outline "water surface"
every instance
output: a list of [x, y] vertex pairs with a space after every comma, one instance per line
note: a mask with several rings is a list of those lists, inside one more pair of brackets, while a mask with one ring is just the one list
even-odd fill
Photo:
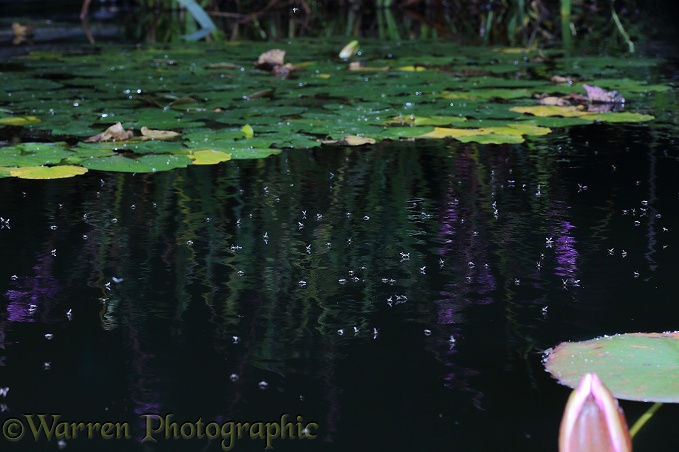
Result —
[[[657, 117], [649, 124], [597, 124], [560, 129], [520, 145], [476, 145], [449, 141], [385, 142], [372, 147], [290, 150], [263, 160], [244, 160], [151, 174], [115, 174], [92, 171], [78, 178], [55, 181], [0, 180], [0, 250], [0, 388], [9, 388], [0, 400], [4, 419], [34, 413], [58, 414], [67, 422], [120, 422], [129, 425], [130, 438], [102, 440], [100, 436], [65, 439], [66, 450], [221, 450], [220, 440], [153, 437], [159, 442], [145, 441], [145, 415], [172, 416], [178, 423], [277, 422], [285, 414], [311, 428], [316, 439], [275, 439], [274, 450], [555, 450], [560, 418], [569, 392], [542, 370], [542, 351], [563, 341], [587, 339], [605, 334], [677, 330], [679, 200], [676, 89], [643, 105]], [[634, 441], [639, 450], [665, 450], [677, 441], [678, 409], [666, 405]], [[29, 430], [19, 442], [4, 441], [2, 449], [51, 450], [60, 447], [56, 438], [34, 441]], [[264, 450], [265, 440], [237, 439], [234, 450]], [[631, 423], [648, 407], [641, 403], [622, 403]]]

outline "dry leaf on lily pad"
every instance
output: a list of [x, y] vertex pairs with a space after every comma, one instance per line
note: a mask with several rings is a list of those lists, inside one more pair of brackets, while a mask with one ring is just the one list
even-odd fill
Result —
[[375, 144], [376, 140], [372, 138], [367, 137], [363, 137], [352, 135], [346, 135], [345, 137], [339, 140], [321, 140], [321, 144], [335, 144], [351, 146], [359, 146], [367, 144]]
[[546, 370], [562, 384], [575, 388], [584, 374], [595, 373], [603, 380], [616, 398], [628, 400], [679, 403], [679, 331], [666, 333], [632, 333], [607, 336], [580, 342], [567, 342], [547, 351], [543, 360]]
[[564, 106], [568, 106], [572, 104], [569, 101], [564, 98], [555, 96], [544, 96], [546, 97], [541, 97], [539, 100], [539, 104], [541, 105]]
[[15, 21], [11, 26], [13, 34], [12, 40], [12, 44], [17, 45], [21, 44], [25, 42], [31, 44], [34, 36], [34, 28], [32, 24], [23, 25]]
[[180, 133], [172, 131], [164, 130], [156, 130], [150, 129], [144, 126], [141, 128], [142, 140], [166, 140], [171, 139], [180, 135]]
[[286, 51], [279, 49], [273, 49], [259, 55], [255, 68], [268, 71], [273, 75], [283, 78], [289, 77], [292, 72], [299, 70], [299, 68], [289, 63], [284, 63]]
[[581, 85], [587, 92], [588, 101], [592, 103], [625, 103], [625, 98], [616, 91], [612, 91], [608, 92], [601, 88], [597, 86], [592, 86], [585, 84]]
[[125, 131], [121, 123], [119, 122], [107, 128], [104, 132], [98, 134], [83, 140], [86, 142], [117, 141], [125, 141], [130, 139], [134, 136], [132, 131]]
[[283, 65], [286, 51], [281, 49], [273, 49], [263, 53], [259, 55], [257, 63], [257, 68], [263, 68], [269, 70], [274, 66], [279, 65]]

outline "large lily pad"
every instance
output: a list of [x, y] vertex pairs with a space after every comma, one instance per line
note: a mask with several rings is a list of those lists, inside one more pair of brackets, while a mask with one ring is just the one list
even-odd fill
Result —
[[603, 337], [580, 342], [564, 343], [547, 352], [544, 361], [546, 368], [560, 383], [575, 388], [585, 373], [596, 373], [616, 398], [628, 400], [679, 403], [679, 331], [670, 333], [634, 333]]
[[192, 160], [188, 157], [184, 155], [145, 155], [136, 159], [128, 158], [121, 155], [116, 155], [109, 157], [102, 157], [85, 160], [82, 164], [85, 168], [92, 170], [123, 172], [135, 172], [144, 173], [166, 171], [177, 168], [183, 168], [191, 164]]
[[16, 177], [24, 179], [52, 179], [67, 178], [84, 174], [89, 170], [80, 166], [64, 165], [48, 167], [45, 166], [27, 167], [16, 168], [9, 171], [10, 175]]

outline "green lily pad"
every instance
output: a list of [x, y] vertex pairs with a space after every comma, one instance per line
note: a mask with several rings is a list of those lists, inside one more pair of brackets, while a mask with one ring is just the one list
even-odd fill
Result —
[[54, 165], [58, 164], [64, 159], [72, 156], [74, 154], [68, 150], [66, 143], [22, 143], [10, 147], [0, 148], [0, 166], [9, 167], [23, 167], [47, 165]]
[[94, 158], [83, 161], [82, 165], [86, 168], [93, 170], [121, 172], [148, 173], [166, 171], [177, 168], [183, 168], [191, 164], [192, 160], [188, 157], [184, 155], [145, 155], [139, 158], [135, 159], [128, 158], [121, 155], [116, 155], [109, 157]]
[[544, 361], [546, 369], [561, 383], [570, 387], [576, 387], [585, 373], [596, 373], [616, 398], [621, 399], [649, 402], [660, 402], [679, 403], [679, 331], [670, 333], [633, 333], [608, 336], [580, 342], [564, 343], [547, 352]]
[[64, 165], [50, 167], [44, 166], [25, 167], [10, 169], [9, 171], [10, 175], [16, 177], [24, 179], [53, 179], [66, 178], [84, 174], [89, 170], [80, 166]]

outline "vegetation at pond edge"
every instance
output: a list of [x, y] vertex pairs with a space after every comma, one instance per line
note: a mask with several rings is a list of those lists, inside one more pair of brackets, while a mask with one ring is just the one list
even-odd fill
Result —
[[[281, 43], [272, 55], [269, 43], [244, 43], [194, 44], [172, 49], [151, 46], [94, 48], [91, 52], [35, 52], [0, 66], [0, 82], [5, 89], [0, 98], [0, 135], [6, 142], [0, 150], [0, 175], [33, 178], [69, 177], [90, 170], [138, 172], [163, 171], [195, 164], [212, 164], [230, 159], [263, 158], [286, 148], [307, 148], [329, 144], [354, 145], [401, 139], [450, 139], [488, 144], [518, 143], [549, 133], [554, 128], [602, 122], [642, 122], [654, 119], [646, 111], [634, 109], [639, 100], [670, 87], [647, 82], [643, 70], [658, 63], [651, 59], [596, 57], [565, 57], [554, 51], [517, 48], [471, 48], [435, 41], [412, 41], [389, 43], [365, 40], [353, 47], [350, 58], [339, 58], [342, 41], [323, 42], [307, 39]], [[106, 135], [107, 129], [118, 124], [124, 136]], [[259, 56], [275, 58], [263, 63]], [[52, 169], [25, 169], [46, 166]]]

